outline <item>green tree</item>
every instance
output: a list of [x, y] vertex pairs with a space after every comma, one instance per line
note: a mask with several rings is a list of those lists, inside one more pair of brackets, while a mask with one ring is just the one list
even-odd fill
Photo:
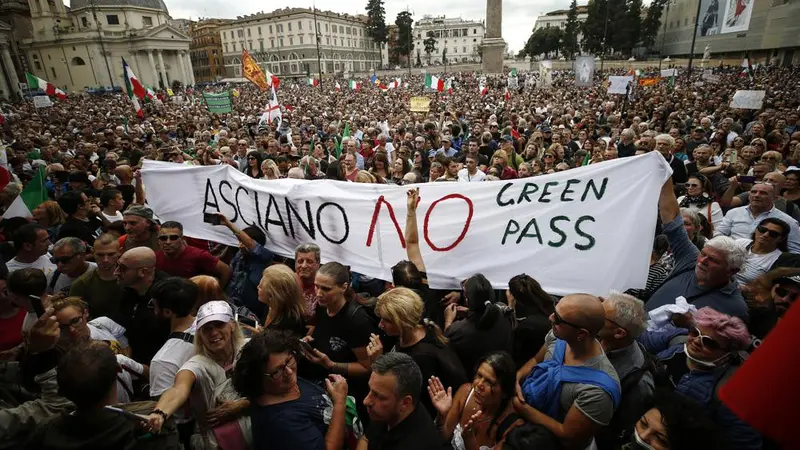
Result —
[[533, 57], [544, 55], [545, 59], [549, 58], [551, 53], [557, 55], [562, 50], [563, 44], [562, 42], [564, 34], [560, 28], [556, 27], [547, 27], [535, 30], [531, 35], [521, 53], [523, 56], [526, 55]]
[[607, 5], [609, 0], [589, 0], [587, 7], [587, 17], [582, 26], [582, 47], [586, 52], [598, 54], [601, 52], [605, 29], [605, 22]]
[[430, 64], [431, 54], [436, 51], [437, 41], [433, 32], [434, 31], [427, 31], [427, 38], [423, 42], [425, 52], [428, 60], [428, 64]]
[[625, 55], [631, 55], [633, 50], [639, 43], [642, 21], [641, 16], [642, 0], [628, 0], [621, 4], [621, 9], [616, 10], [612, 4], [612, 9], [620, 12], [615, 15], [613, 33], [609, 33], [609, 41], [606, 48], [610, 45], [615, 51], [623, 53]]
[[572, 0], [569, 11], [567, 15], [567, 19], [564, 30], [563, 43], [563, 52], [567, 58], [572, 58], [575, 54], [579, 52], [578, 41], [577, 39], [580, 27], [580, 24], [577, 19], [577, 4], [576, 0]]
[[408, 11], [401, 11], [397, 16], [395, 22], [398, 28], [398, 41], [394, 47], [398, 56], [406, 56], [408, 60], [408, 64], [411, 65], [411, 56], [414, 46], [412, 36], [412, 31], [413, 19], [411, 15]]
[[[385, 20], [385, 10], [383, 0], [369, 0], [366, 8], [367, 14], [366, 32], [368, 37], [372, 38], [373, 41], [378, 44], [380, 50], [385, 42], [386, 43], [388, 39], [388, 32]], [[381, 64], [383, 63], [381, 54], [379, 49], [378, 56]]]
[[641, 26], [640, 41], [641, 45], [650, 49], [655, 44], [655, 40], [661, 25], [660, 21], [663, 10], [668, 0], [652, 0]]

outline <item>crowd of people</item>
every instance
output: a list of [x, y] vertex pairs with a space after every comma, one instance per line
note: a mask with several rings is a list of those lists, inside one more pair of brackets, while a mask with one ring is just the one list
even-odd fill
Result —
[[[203, 104], [200, 87], [145, 105], [145, 118], [138, 118], [125, 98], [115, 95], [74, 95], [48, 109], [35, 109], [30, 101], [3, 105], [6, 185], [0, 194], [0, 209], [7, 212], [0, 224], [0, 448], [59, 449], [442, 449], [773, 449], [784, 443], [744, 421], [740, 409], [720, 400], [719, 391], [779, 324], [800, 292], [800, 93], [788, 87], [800, 83], [800, 71], [768, 66], [742, 77], [741, 68], [718, 67], [719, 84], [706, 82], [699, 71], [619, 96], [606, 94], [602, 78], [620, 71], [598, 72], [595, 88], [576, 88], [571, 71], [552, 72], [545, 87], [534, 72], [520, 74], [519, 87], [507, 90], [507, 78], [453, 73], [453, 92], [424, 92], [421, 77], [413, 75], [393, 90], [367, 84], [356, 90], [281, 82], [281, 120], [263, 121], [265, 98], [251, 85], [238, 86], [232, 114], [212, 115]], [[418, 231], [419, 183], [478, 182], [533, 177], [658, 151], [674, 171], [658, 197], [658, 217], [646, 285], [596, 296], [577, 292], [560, 297], [547, 293], [545, 276], [522, 267], [499, 291], [479, 272], [464, 280], [458, 292], [429, 288]], [[239, 241], [236, 247], [184, 236], [184, 225], [148, 207], [147, 197], [172, 194], [148, 191], [138, 171], [147, 159], [190, 165], [228, 165], [257, 179], [300, 178], [403, 185], [407, 192], [406, 259], [395, 264], [389, 281], [356, 274], [311, 242], [299, 242], [292, 259], [270, 252], [270, 236], [257, 225], [242, 227], [220, 213], [211, 221]], [[765, 89], [764, 107], [748, 111], [727, 106], [736, 89]], [[410, 112], [409, 98], [422, 94], [432, 99], [428, 114]], [[48, 199], [34, 206], [23, 188], [40, 183]], [[32, 217], [10, 215], [15, 199], [26, 198]]]

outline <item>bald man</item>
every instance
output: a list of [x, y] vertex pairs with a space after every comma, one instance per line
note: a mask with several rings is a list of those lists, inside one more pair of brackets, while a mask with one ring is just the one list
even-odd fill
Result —
[[565, 297], [558, 302], [554, 313], [550, 317], [552, 331], [546, 336], [544, 345], [537, 355], [517, 372], [520, 388], [513, 402], [516, 411], [524, 420], [542, 425], [558, 437], [565, 449], [582, 449], [587, 447], [600, 429], [609, 424], [621, 397], [619, 380], [616, 371], [606, 356], [600, 343], [596, 338], [606, 320], [603, 306], [599, 298], [586, 294], [574, 294]]
[[120, 256], [114, 271], [118, 284], [122, 287], [123, 291], [120, 301], [121, 319], [119, 323], [126, 328], [126, 332], [132, 352], [132, 358], [140, 363], [149, 365], [152, 358], [166, 341], [170, 331], [169, 322], [158, 318], [149, 304], [151, 299], [150, 291], [153, 285], [157, 282], [169, 276], [165, 273], [156, 271], [156, 256], [154, 251], [147, 247], [137, 247], [127, 251]]

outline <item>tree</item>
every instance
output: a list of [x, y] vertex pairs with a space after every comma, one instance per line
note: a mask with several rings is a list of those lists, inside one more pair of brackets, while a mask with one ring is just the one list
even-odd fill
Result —
[[407, 57], [409, 66], [411, 64], [411, 60], [410, 56], [414, 48], [412, 36], [412, 31], [413, 19], [411, 15], [408, 11], [401, 11], [397, 16], [395, 22], [398, 28], [398, 41], [394, 48], [398, 55], [403, 55]]
[[[641, 26], [641, 16], [642, 0], [626, 0], [621, 6], [614, 20], [613, 33], [609, 33], [607, 49], [609, 45], [617, 51], [627, 55], [631, 55], [634, 49], [638, 44], [640, 36]], [[615, 10], [612, 3], [612, 10]]]
[[645, 17], [642, 22], [641, 28], [640, 39], [641, 45], [648, 48], [652, 47], [655, 43], [655, 39], [661, 25], [660, 21], [663, 10], [668, 0], [652, 0]]
[[531, 58], [542, 55], [547, 59], [550, 57], [550, 53], [558, 54], [563, 49], [563, 39], [564, 33], [559, 27], [546, 27], [537, 29], [532, 33], [521, 53], [531, 56]]
[[437, 40], [436, 39], [433, 31], [427, 31], [427, 38], [423, 42], [425, 52], [428, 60], [428, 64], [430, 64], [431, 54], [436, 51]]
[[[388, 33], [385, 21], [385, 10], [383, 0], [369, 0], [366, 8], [367, 16], [366, 33], [374, 42], [378, 44], [379, 49], [382, 49], [382, 45], [388, 41]], [[381, 66], [383, 61], [379, 51], [378, 59], [380, 60]]]
[[563, 45], [563, 49], [564, 53], [567, 58], [572, 58], [575, 54], [579, 52], [578, 42], [577, 39], [580, 27], [580, 24], [577, 19], [577, 4], [576, 0], [572, 0], [569, 11], [567, 15], [567, 21], [564, 28]]

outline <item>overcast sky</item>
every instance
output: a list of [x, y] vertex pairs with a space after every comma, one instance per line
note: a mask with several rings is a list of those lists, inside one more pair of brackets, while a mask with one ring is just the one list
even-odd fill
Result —
[[[165, 0], [171, 16], [175, 18], [228, 18], [233, 19], [240, 15], [250, 14], [261, 11], [267, 12], [288, 6], [301, 7], [311, 7], [313, 1], [307, 0], [265, 2], [253, 0], [224, 1], [220, 0]], [[512, 51], [518, 51], [523, 47], [531, 32], [537, 16], [548, 11], [569, 7], [570, 0], [504, 0], [503, 5], [503, 24], [502, 35]], [[485, 0], [460, 1], [456, 0], [441, 0], [434, 2], [419, 0], [385, 0], [386, 24], [393, 24], [397, 14], [408, 7], [416, 21], [426, 14], [477, 20], [485, 19]], [[344, 1], [328, 0], [317, 0], [316, 5], [318, 9], [351, 14], [365, 13], [367, 0]], [[579, 5], [586, 2], [579, 0]], [[64, 1], [69, 6], [69, 0]]]

